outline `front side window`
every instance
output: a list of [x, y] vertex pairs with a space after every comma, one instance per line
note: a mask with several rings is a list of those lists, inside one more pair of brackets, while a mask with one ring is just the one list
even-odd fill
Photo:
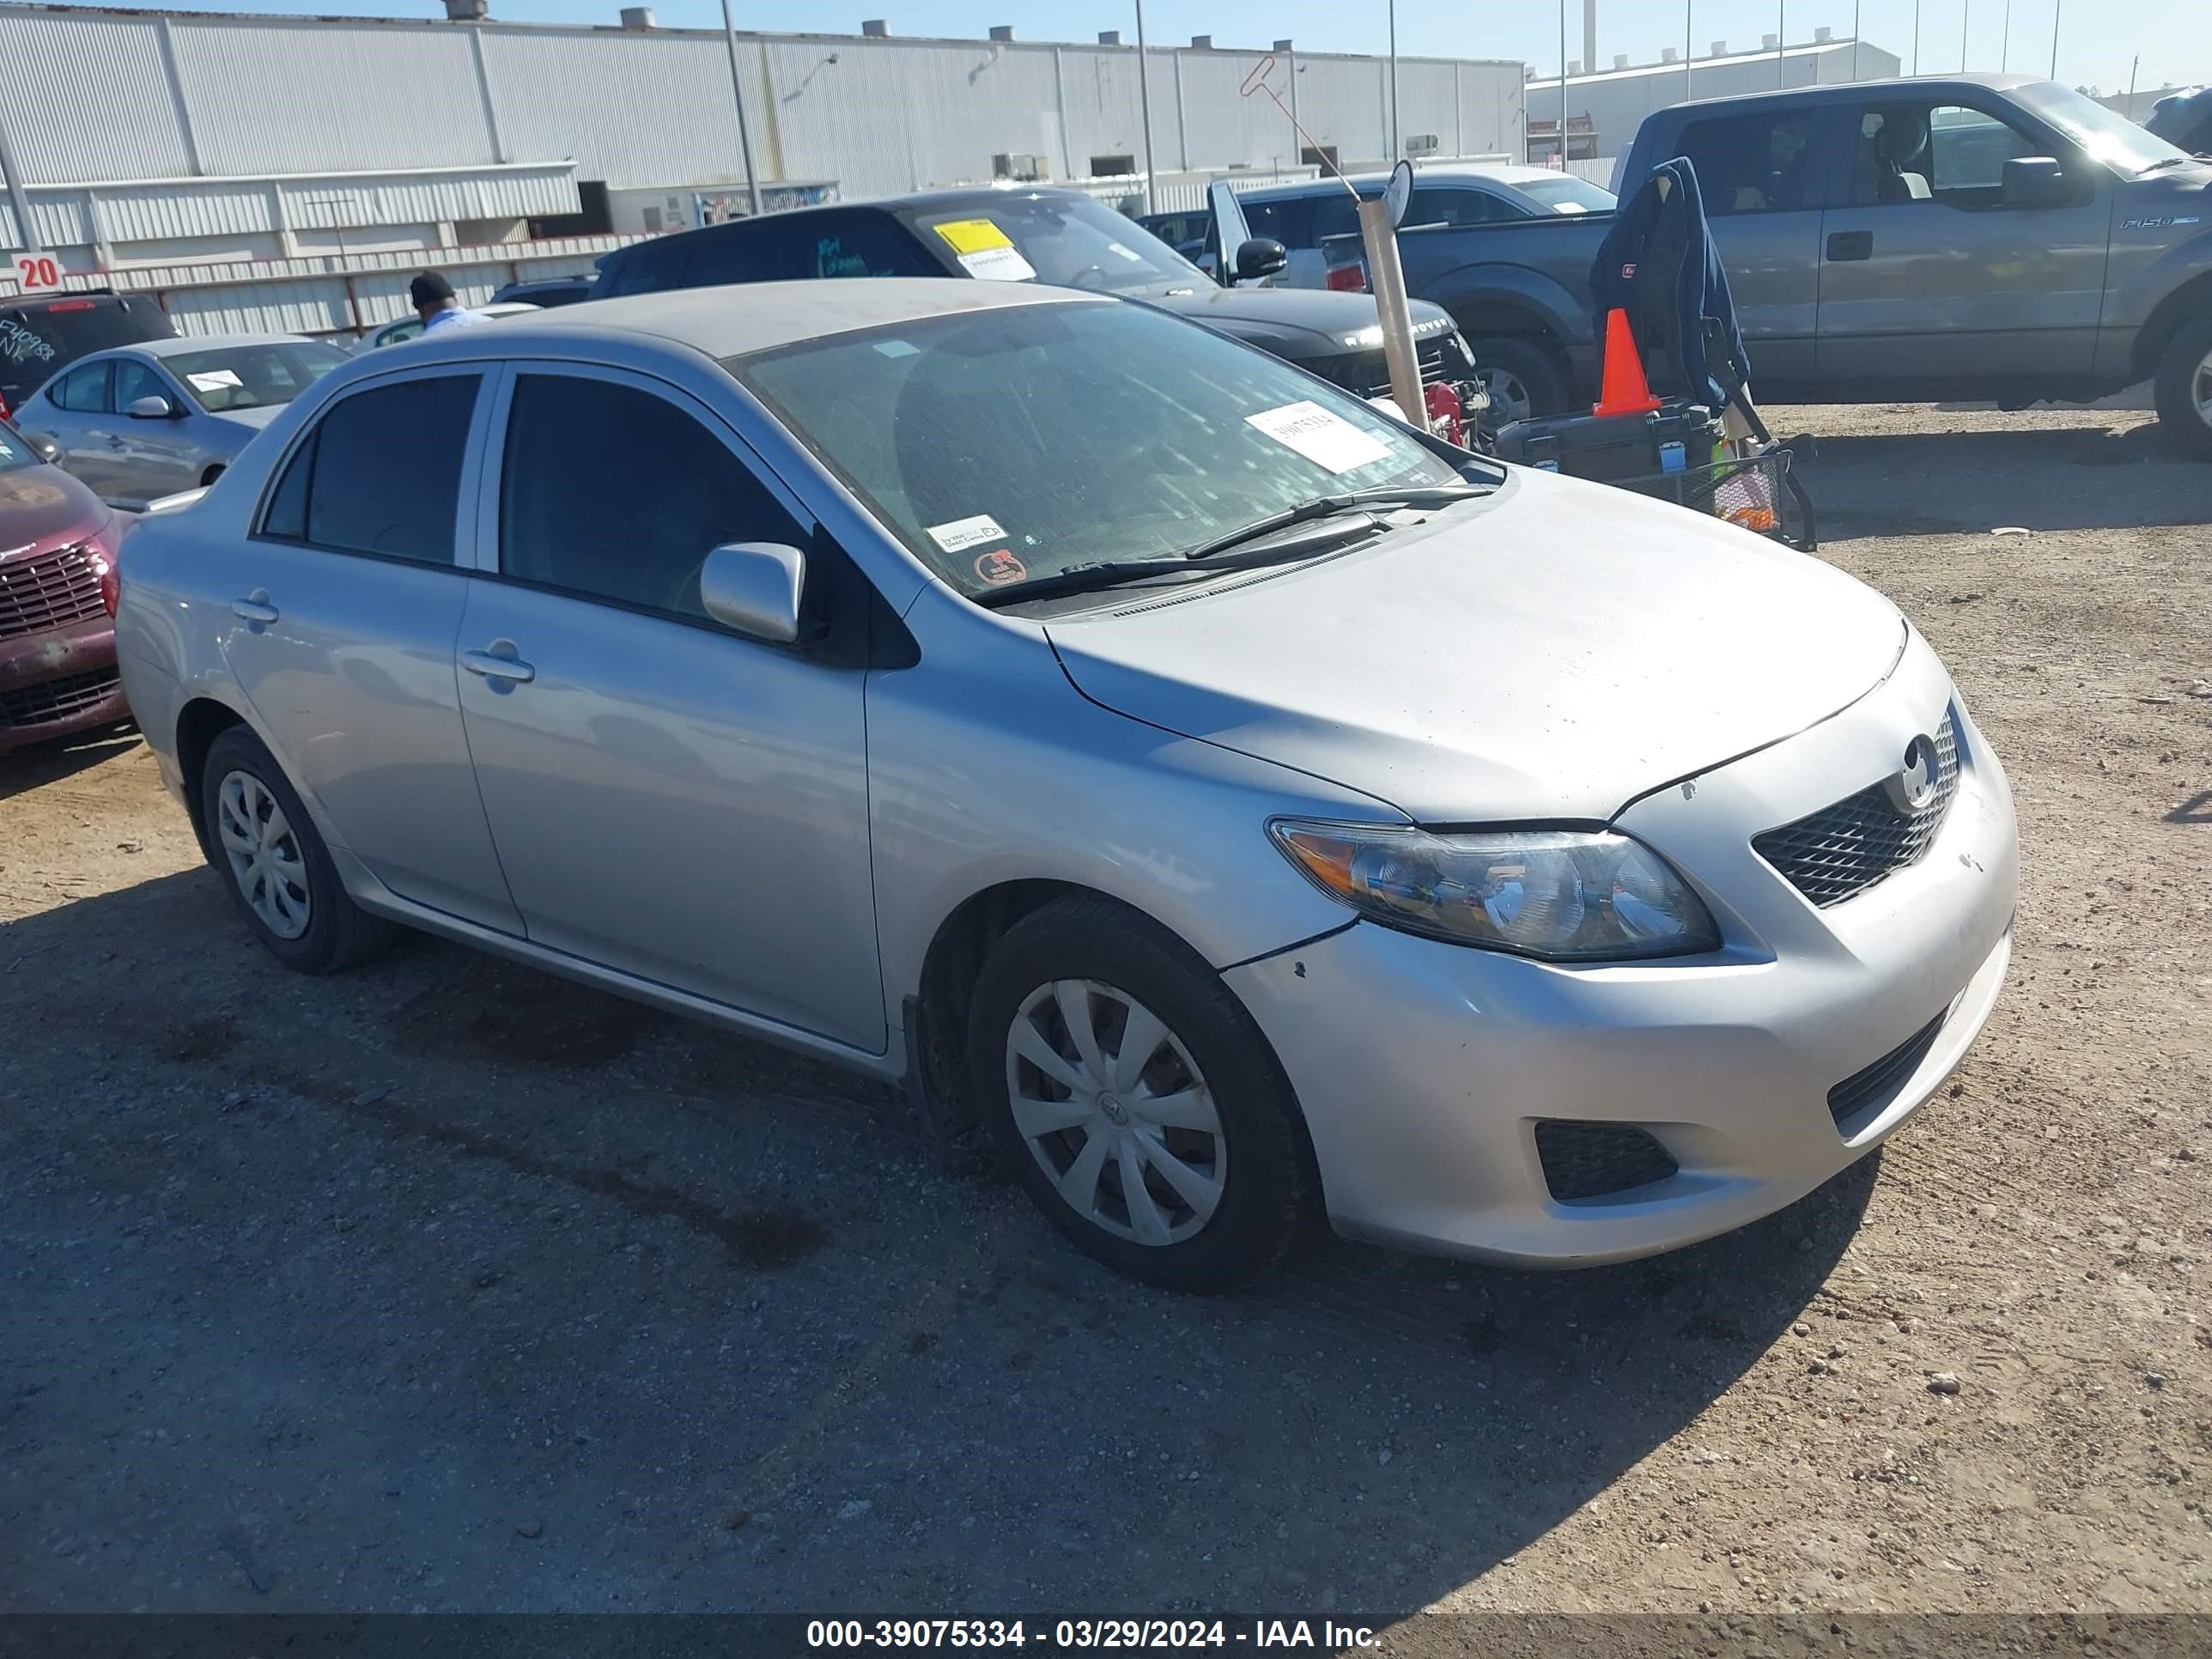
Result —
[[40, 457], [12, 427], [3, 421], [0, 421], [0, 472], [11, 471], [40, 465]]
[[346, 361], [345, 354], [331, 346], [301, 341], [217, 348], [167, 356], [167, 366], [201, 408], [210, 412], [285, 404], [319, 377]]
[[74, 370], [59, 381], [50, 394], [58, 407], [75, 412], [103, 412], [108, 410], [108, 388], [112, 364], [106, 360]]
[[1382, 485], [1462, 483], [1460, 475], [1403, 428], [1359, 401], [1229, 338], [1140, 306], [1073, 302], [955, 313], [776, 349], [726, 364], [915, 556], [967, 593], [1095, 562], [1168, 557], [1312, 497]]
[[[500, 570], [505, 574], [582, 596], [703, 619], [698, 576], [707, 554], [718, 545], [741, 541], [803, 544], [802, 531], [753, 471], [695, 416], [658, 394], [617, 383], [569, 375], [527, 374], [517, 377], [510, 404], [500, 486]], [[590, 463], [583, 465], [576, 446], [580, 434], [590, 434]]]
[[325, 414], [289, 459], [262, 520], [261, 534], [335, 550], [441, 565], [453, 563], [461, 467], [482, 377], [473, 373], [412, 379], [346, 395]]
[[1694, 165], [1706, 214], [1711, 217], [1799, 210], [1819, 205], [1814, 156], [1811, 148], [1814, 115], [1807, 112], [1753, 114], [1692, 121], [1684, 128], [1677, 149]]
[[135, 402], [148, 397], [159, 397], [174, 404], [175, 398], [172, 389], [150, 366], [131, 359], [115, 359], [112, 395], [115, 410], [126, 412]]
[[1484, 192], [1468, 189], [1417, 188], [1412, 192], [1402, 228], [1409, 229], [1433, 226], [1464, 226], [1485, 224], [1517, 216], [1504, 203]]

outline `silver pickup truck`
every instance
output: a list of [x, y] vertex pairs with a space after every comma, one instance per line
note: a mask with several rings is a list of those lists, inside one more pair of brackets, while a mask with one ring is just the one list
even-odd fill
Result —
[[[1658, 111], [1644, 120], [1614, 179], [1626, 197], [1659, 161], [1686, 155], [1696, 167], [1712, 233], [1727, 267], [1761, 401], [1838, 403], [1927, 399], [2087, 400], [2152, 380], [2161, 421], [2182, 445], [2212, 459], [2212, 161], [2192, 157], [2072, 90], [2021, 76], [1966, 76], [1879, 82], [1695, 102]], [[1595, 356], [1588, 274], [1609, 216], [1483, 226], [1406, 228], [1399, 240], [1410, 293], [1451, 311], [1473, 346], [1499, 415], [1557, 412], [1590, 397]]]

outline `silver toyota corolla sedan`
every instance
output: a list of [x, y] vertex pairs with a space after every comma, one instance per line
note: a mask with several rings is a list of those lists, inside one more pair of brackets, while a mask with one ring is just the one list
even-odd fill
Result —
[[1083, 1249], [1152, 1282], [1203, 1290], [1240, 1285], [1279, 1261], [1309, 1219], [1421, 1249], [1554, 1266], [1612, 1261], [1689, 1243], [1786, 1206], [1877, 1145], [1931, 1094], [1985, 1021], [2007, 965], [2017, 851], [2007, 781], [1933, 650], [1882, 596], [1821, 563], [1670, 505], [1484, 461], [1415, 435], [1349, 395], [1231, 340], [1133, 304], [1029, 285], [889, 280], [697, 290], [602, 303], [357, 358], [311, 386], [197, 505], [146, 521], [125, 561], [118, 639], [130, 702], [247, 928], [297, 969], [340, 969], [407, 924], [908, 1083], [941, 1127], [986, 1125], [1040, 1206]]

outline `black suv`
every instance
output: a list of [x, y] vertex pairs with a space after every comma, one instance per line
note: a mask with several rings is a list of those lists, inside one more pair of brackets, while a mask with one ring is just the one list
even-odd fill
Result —
[[[1365, 397], [1388, 396], [1389, 389], [1375, 302], [1370, 295], [1301, 289], [1223, 287], [1136, 222], [1079, 191], [1033, 188], [953, 190], [772, 213], [643, 241], [608, 254], [599, 263], [594, 299], [720, 284], [823, 278], [927, 276], [1037, 282], [1119, 295], [1182, 315], [1244, 341]], [[1424, 383], [1450, 385], [1460, 402], [1480, 397], [1472, 359], [1447, 312], [1417, 301], [1411, 308]], [[1265, 260], [1246, 259], [1245, 278], [1269, 274]]]
[[112, 347], [175, 337], [176, 331], [167, 315], [149, 295], [118, 295], [110, 289], [71, 291], [0, 301], [0, 416], [13, 412], [54, 373], [81, 356]]

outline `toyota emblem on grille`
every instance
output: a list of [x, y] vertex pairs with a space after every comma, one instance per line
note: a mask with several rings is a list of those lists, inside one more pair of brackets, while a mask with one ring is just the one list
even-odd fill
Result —
[[1933, 803], [1939, 790], [1940, 764], [1934, 740], [1924, 734], [1914, 737], [1905, 748], [1901, 770], [1884, 781], [1884, 789], [1892, 805], [1902, 817], [1914, 817]]

